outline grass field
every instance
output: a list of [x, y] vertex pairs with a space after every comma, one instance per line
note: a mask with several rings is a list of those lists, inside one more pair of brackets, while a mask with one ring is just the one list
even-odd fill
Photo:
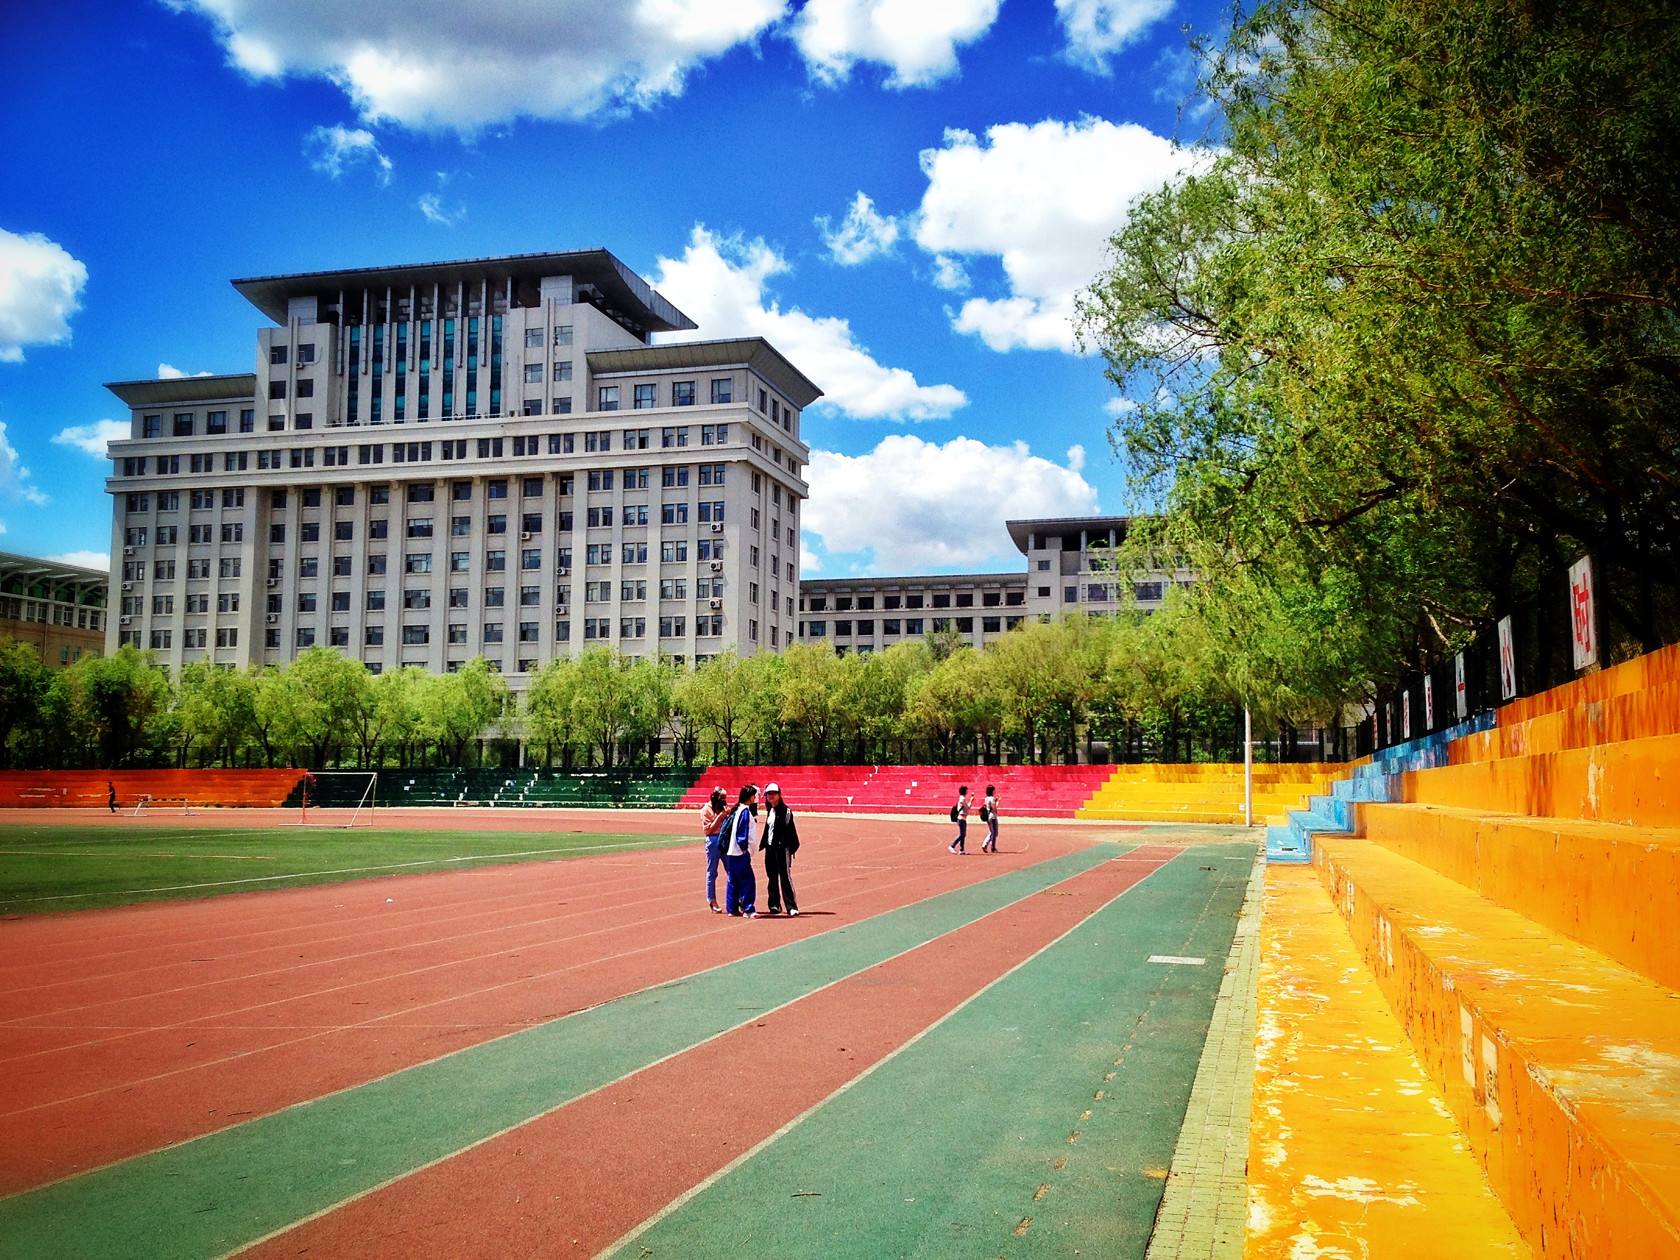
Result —
[[490, 864], [544, 861], [687, 842], [685, 837], [572, 831], [532, 832], [353, 829], [233, 829], [40, 826], [0, 828], [0, 915], [14, 916], [293, 887]]

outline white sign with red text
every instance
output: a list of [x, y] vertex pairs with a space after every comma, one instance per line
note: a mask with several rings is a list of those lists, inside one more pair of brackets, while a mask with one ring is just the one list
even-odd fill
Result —
[[1497, 624], [1497, 634], [1501, 698], [1507, 701], [1515, 698], [1517, 691], [1517, 680], [1512, 631], [1511, 618], [1507, 616], [1500, 619]]
[[1457, 720], [1462, 721], [1467, 717], [1467, 689], [1464, 654], [1460, 652], [1455, 657], [1455, 711]]
[[1597, 663], [1598, 653], [1592, 572], [1590, 556], [1582, 556], [1569, 568], [1569, 597], [1572, 631], [1574, 668], [1579, 671]]

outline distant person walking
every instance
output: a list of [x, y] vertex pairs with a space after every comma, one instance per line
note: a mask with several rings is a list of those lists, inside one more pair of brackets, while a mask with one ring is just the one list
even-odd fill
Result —
[[729, 813], [726, 793], [721, 785], [714, 787], [701, 813], [701, 829], [705, 839], [706, 855], [706, 895], [710, 910], [715, 913], [722, 912], [716, 897], [717, 872], [720, 861], [720, 834]]
[[783, 798], [777, 783], [771, 783], [765, 789], [766, 812], [759, 847], [763, 851], [768, 891], [768, 914], [778, 914], [785, 903], [789, 917], [798, 917], [799, 911], [791, 878], [791, 864], [799, 846], [799, 839], [793, 813]]
[[986, 794], [980, 810], [981, 821], [987, 824], [988, 830], [986, 839], [982, 846], [982, 852], [997, 853], [998, 824], [998, 807], [995, 785], [987, 784]]
[[950, 817], [957, 827], [956, 835], [948, 847], [950, 853], [966, 853], [966, 834], [967, 820], [970, 810], [970, 803], [967, 784], [960, 786], [958, 796], [950, 811]]
[[117, 793], [113, 782], [108, 779], [107, 786], [108, 809], [111, 814], [119, 813]]
[[756, 918], [756, 888], [752, 863], [753, 823], [756, 812], [757, 788], [751, 784], [740, 787], [737, 804], [725, 823], [719, 842], [727, 877], [725, 907], [728, 914], [735, 917]]

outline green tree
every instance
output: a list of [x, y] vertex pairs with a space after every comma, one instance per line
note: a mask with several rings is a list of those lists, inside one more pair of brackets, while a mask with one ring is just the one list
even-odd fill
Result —
[[13, 765], [21, 746], [29, 746], [35, 742], [42, 708], [50, 681], [47, 668], [32, 645], [19, 641], [0, 642], [0, 757], [5, 765]]
[[1458, 645], [1480, 617], [1540, 592], [1543, 577], [1590, 548], [1614, 635], [1646, 649], [1680, 631], [1680, 148], [1680, 98], [1672, 90], [1678, 14], [1661, 3], [1531, 6], [1503, 0], [1355, 0], [1335, 5], [1287, 0], [1239, 16], [1226, 47], [1204, 49], [1203, 91], [1224, 113], [1221, 131], [1181, 178], [1137, 203], [1112, 243], [1111, 265], [1079, 303], [1082, 340], [1105, 355], [1110, 377], [1141, 404], [1120, 417], [1114, 439], [1135, 474], [1138, 501], [1168, 509], [1158, 528], [1138, 531], [1131, 559], [1154, 547], [1183, 555], [1204, 579], [1196, 603], [1241, 698], [1280, 715], [1330, 713], [1349, 696]]
[[454, 765], [465, 765], [468, 746], [476, 746], [508, 716], [509, 693], [505, 678], [482, 657], [473, 657], [451, 673], [424, 676], [417, 690], [418, 728], [420, 735], [437, 746], [441, 761]]
[[819, 643], [797, 643], [789, 646], [780, 656], [781, 666], [775, 689], [774, 701], [783, 729], [796, 740], [811, 760], [820, 763], [827, 759], [830, 741], [843, 720], [841, 711], [843, 666], [831, 643], [824, 641]]
[[548, 662], [532, 678], [526, 695], [524, 714], [528, 744], [543, 747], [543, 765], [552, 765], [556, 748], [561, 752], [564, 767], [571, 766], [571, 749], [577, 730], [574, 706], [579, 674], [576, 659], [562, 656]]
[[257, 685], [253, 674], [208, 662], [192, 662], [183, 667], [176, 685], [175, 712], [181, 764], [185, 765], [192, 747], [199, 748], [200, 764], [235, 765], [253, 734]]
[[674, 702], [702, 730], [710, 733], [715, 743], [722, 744], [725, 762], [738, 764], [739, 742], [747, 724], [747, 694], [742, 659], [733, 652], [725, 652], [712, 657], [685, 674], [675, 686]]

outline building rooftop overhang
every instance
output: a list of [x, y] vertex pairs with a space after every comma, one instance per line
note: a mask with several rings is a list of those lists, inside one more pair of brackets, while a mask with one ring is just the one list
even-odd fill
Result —
[[1024, 572], [1011, 571], [994, 573], [948, 574], [893, 576], [860, 575], [851, 577], [800, 578], [800, 590], [842, 590], [860, 587], [902, 585], [941, 586], [982, 585], [1025, 585], [1027, 577]]
[[672, 341], [651, 346], [589, 352], [587, 358], [592, 374], [673, 369], [717, 369], [743, 364], [771, 383], [800, 410], [821, 398], [824, 393], [764, 338], [751, 337], [704, 341]]
[[1043, 536], [1076, 537], [1080, 534], [1097, 535], [1113, 529], [1118, 538], [1124, 538], [1133, 518], [1129, 516], [1086, 516], [1081, 517], [1028, 519], [1007, 521], [1006, 526], [1013, 543], [1025, 555], [1028, 551], [1029, 535]]
[[591, 286], [614, 312], [630, 322], [642, 334], [696, 329], [697, 325], [617, 257], [602, 247], [588, 250], [534, 253], [449, 261], [352, 268], [235, 279], [231, 284], [275, 323], [285, 323], [290, 298], [332, 295], [345, 291], [388, 287], [405, 291], [408, 287], [511, 280], [517, 285], [534, 286], [544, 277], [571, 276], [576, 283]]
[[133, 380], [107, 383], [105, 387], [131, 407], [192, 403], [200, 402], [249, 400], [254, 398], [257, 378], [251, 373], [226, 374]]
[[109, 574], [103, 571], [53, 560], [0, 551], [0, 582], [14, 578], [29, 580], [44, 580], [85, 589], [106, 589], [109, 584]]

